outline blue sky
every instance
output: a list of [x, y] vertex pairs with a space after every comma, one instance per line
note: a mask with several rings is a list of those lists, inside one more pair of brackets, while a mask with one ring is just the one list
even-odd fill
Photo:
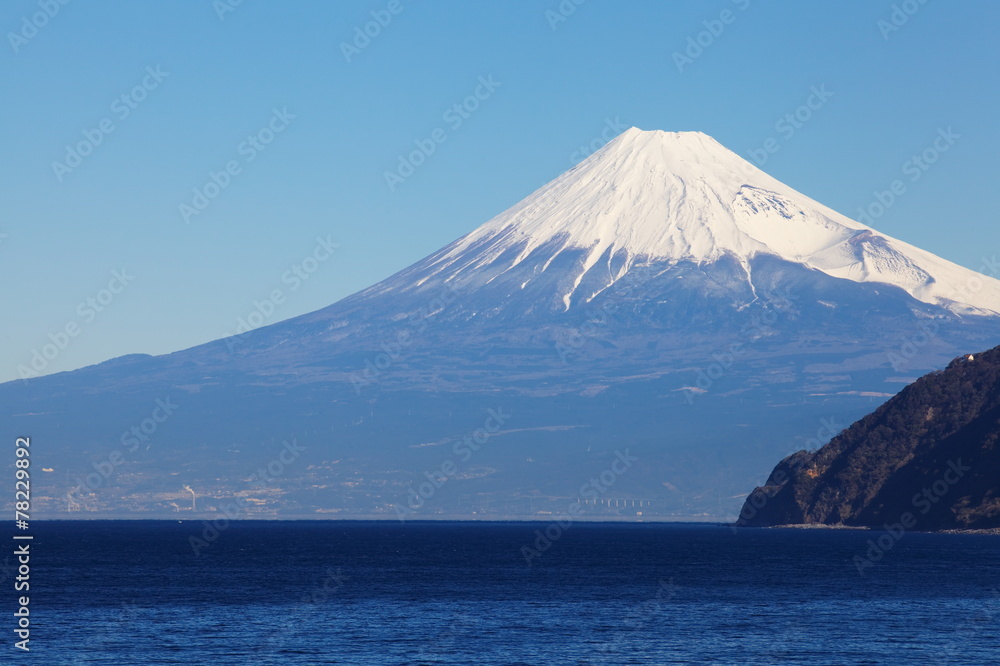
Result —
[[[0, 277], [5, 285], [0, 332], [0, 381], [14, 379], [48, 343], [50, 357], [35, 363], [43, 374], [80, 367], [127, 353], [166, 353], [229, 335], [256, 309], [267, 324], [326, 306], [397, 271], [478, 226], [570, 167], [615, 126], [704, 131], [743, 156], [755, 155], [773, 138], [763, 170], [852, 218], [899, 178], [906, 190], [874, 222], [878, 229], [975, 270], [1000, 250], [994, 194], [1000, 139], [997, 123], [1000, 56], [995, 33], [1000, 6], [992, 2], [871, 2], [819, 3], [716, 0], [711, 2], [377, 2], [71, 2], [11, 0], [1, 7], [4, 158], [0, 164]], [[437, 130], [444, 139], [411, 175], [389, 189], [384, 174]], [[956, 138], [912, 181], [904, 166], [949, 128]], [[385, 26], [369, 25], [374, 37], [343, 49], [378, 16]], [[808, 111], [800, 108], [816, 88], [831, 94]], [[478, 91], [472, 111], [446, 113]], [[276, 289], [283, 298], [267, 307]]]

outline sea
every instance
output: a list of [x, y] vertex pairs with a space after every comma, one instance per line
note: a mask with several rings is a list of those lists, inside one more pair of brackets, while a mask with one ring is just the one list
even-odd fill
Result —
[[373, 664], [518, 664], [1000, 664], [1000, 536], [805, 529], [734, 529], [725, 525], [526, 522], [180, 521], [35, 521], [30, 526], [30, 653], [16, 648], [14, 540], [2, 564], [5, 613], [3, 664]]

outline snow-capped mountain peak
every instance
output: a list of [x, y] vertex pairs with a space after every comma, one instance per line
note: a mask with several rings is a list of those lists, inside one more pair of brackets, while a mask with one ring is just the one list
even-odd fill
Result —
[[[636, 264], [681, 262], [710, 263], [729, 255], [746, 267], [751, 285], [750, 261], [759, 254], [773, 255], [835, 277], [860, 282], [880, 282], [900, 287], [916, 299], [960, 313], [1000, 313], [1000, 282], [980, 275], [869, 228], [830, 209], [778, 181], [702, 132], [645, 131], [632, 127], [577, 165], [485, 224], [405, 272], [411, 285], [436, 279], [473, 286], [515, 274], [522, 275], [521, 288], [544, 275], [550, 266], [570, 262], [573, 280], [560, 279], [560, 298], [566, 310], [619, 280]], [[605, 285], [581, 294], [576, 288], [586, 279], [592, 287], [595, 280]], [[973, 277], [983, 286], [971, 293], [965, 287]]]

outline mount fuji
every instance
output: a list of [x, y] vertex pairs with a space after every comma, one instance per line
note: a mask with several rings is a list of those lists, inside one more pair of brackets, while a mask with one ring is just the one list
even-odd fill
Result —
[[991, 281], [964, 300], [958, 300], [956, 288], [970, 279], [969, 271], [842, 216], [780, 183], [700, 132], [645, 132], [632, 127], [594, 156], [455, 243], [379, 286], [385, 291], [402, 289], [410, 280], [418, 287], [437, 278], [448, 284], [479, 288], [497, 282], [495, 289], [522, 291], [540, 281], [553, 291], [544, 301], [561, 303], [564, 310], [590, 302], [638, 266], [691, 262], [701, 265], [728, 259], [741, 265], [753, 294], [752, 260], [768, 255], [838, 278], [896, 286], [921, 302], [941, 306], [955, 313], [996, 315], [1000, 310], [1000, 282]]
[[735, 516], [746, 494], [765, 479], [774, 459], [803, 448], [815, 448], [920, 376], [965, 351], [994, 346], [1000, 338], [1000, 283], [847, 218], [783, 184], [700, 132], [642, 131], [632, 127], [572, 169], [465, 236], [385, 280], [319, 311], [172, 354], [127, 356], [81, 370], [0, 385], [1, 422], [6, 431], [27, 434], [45, 444], [33, 452], [51, 472], [39, 477], [35, 506], [46, 515], [171, 516], [235, 512], [242, 517], [527, 518], [562, 514], [577, 501], [592, 518], [716, 519]]

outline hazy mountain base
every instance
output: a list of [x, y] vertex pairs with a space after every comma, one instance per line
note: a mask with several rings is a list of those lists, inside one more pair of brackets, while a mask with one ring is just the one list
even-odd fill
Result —
[[[35, 469], [50, 468], [33, 476], [36, 510], [49, 517], [79, 511], [116, 515], [225, 510], [237, 517], [271, 515], [504, 517], [559, 515], [581, 500], [588, 515], [720, 519], [735, 516], [742, 499], [776, 457], [801, 448], [816, 448], [835, 432], [873, 409], [911, 377], [1000, 333], [996, 320], [947, 316], [891, 287], [838, 280], [772, 258], [754, 262], [757, 302], [736, 264], [649, 266], [646, 281], [610, 288], [586, 306], [561, 316], [544, 311], [504, 321], [502, 338], [491, 324], [467, 325], [478, 294], [463, 295], [431, 317], [411, 319], [426, 303], [419, 297], [400, 313], [351, 313], [352, 298], [323, 311], [325, 321], [363, 321], [331, 330], [316, 313], [236, 338], [161, 357], [129, 357], [72, 373], [0, 386], [0, 396], [15, 415], [3, 418], [3, 428], [34, 437]], [[602, 475], [624, 449], [640, 461], [621, 475]], [[413, 335], [393, 356], [377, 341], [396, 340], [401, 329]], [[162, 422], [156, 422], [158, 402], [175, 406]], [[490, 433], [490, 409], [507, 415]], [[367, 376], [364, 369], [386, 358], [391, 362]]]

